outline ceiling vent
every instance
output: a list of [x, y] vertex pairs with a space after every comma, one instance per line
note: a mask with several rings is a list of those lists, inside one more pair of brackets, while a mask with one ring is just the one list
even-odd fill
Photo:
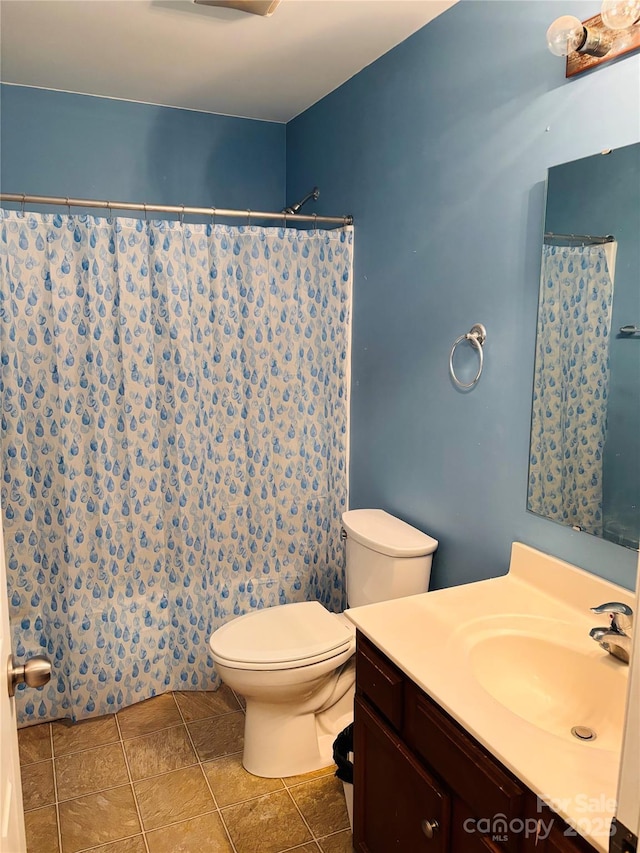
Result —
[[267, 17], [272, 15], [281, 1], [282, 0], [193, 0], [194, 4], [233, 9], [248, 13]]

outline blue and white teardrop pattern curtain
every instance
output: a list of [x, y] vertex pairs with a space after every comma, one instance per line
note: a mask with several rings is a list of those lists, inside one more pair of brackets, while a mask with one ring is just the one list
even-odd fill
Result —
[[528, 498], [528, 508], [533, 512], [596, 534], [602, 534], [603, 517], [602, 500], [603, 454], [606, 437], [609, 376], [609, 345], [613, 291], [613, 271], [609, 269], [606, 249], [602, 246], [567, 247], [544, 245], [543, 255], [535, 365]]
[[19, 661], [42, 651], [53, 660], [53, 678], [43, 691], [17, 691], [21, 721], [97, 716], [169, 689], [211, 689], [217, 679], [206, 641], [214, 629], [236, 614], [280, 603], [316, 598], [333, 610], [343, 607], [343, 554], [339, 521], [347, 501], [348, 388], [353, 230], [300, 232], [292, 229], [233, 227], [0, 211], [0, 333], [2, 428], [2, 499], [14, 650]]

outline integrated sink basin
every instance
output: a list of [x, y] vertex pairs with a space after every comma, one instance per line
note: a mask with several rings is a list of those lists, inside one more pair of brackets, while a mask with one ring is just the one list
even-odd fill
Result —
[[[346, 614], [359, 630], [446, 712], [522, 782], [589, 841], [601, 853], [609, 851], [609, 826], [614, 813], [624, 722], [629, 666], [616, 659], [589, 636], [592, 628], [606, 625], [608, 617], [590, 609], [609, 601], [635, 606], [633, 593], [521, 543], [513, 544], [508, 574], [478, 582], [347, 610]], [[596, 739], [588, 740], [572, 735], [572, 729], [585, 738], [594, 733]]]
[[561, 738], [584, 743], [585, 748], [615, 751], [620, 751], [623, 728], [627, 682], [625, 665], [595, 647], [570, 646], [566, 635], [572, 631], [562, 626], [556, 633], [562, 636], [553, 640], [525, 633], [511, 633], [503, 629], [493, 634], [489, 629], [468, 640], [469, 665], [472, 675], [491, 696], [507, 709], [533, 725]]

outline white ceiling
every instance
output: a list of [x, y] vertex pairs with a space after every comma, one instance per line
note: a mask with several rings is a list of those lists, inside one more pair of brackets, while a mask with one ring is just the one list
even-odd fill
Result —
[[190, 0], [3, 0], [0, 6], [0, 77], [6, 82], [282, 122], [290, 120], [454, 4], [455, 0], [284, 0], [270, 19], [231, 10], [194, 5]]

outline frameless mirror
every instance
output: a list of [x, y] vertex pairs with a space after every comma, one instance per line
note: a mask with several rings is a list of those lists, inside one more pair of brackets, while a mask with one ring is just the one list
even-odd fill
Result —
[[640, 531], [640, 143], [549, 168], [538, 315], [532, 411], [527, 508], [537, 514], [634, 549], [638, 547]]

